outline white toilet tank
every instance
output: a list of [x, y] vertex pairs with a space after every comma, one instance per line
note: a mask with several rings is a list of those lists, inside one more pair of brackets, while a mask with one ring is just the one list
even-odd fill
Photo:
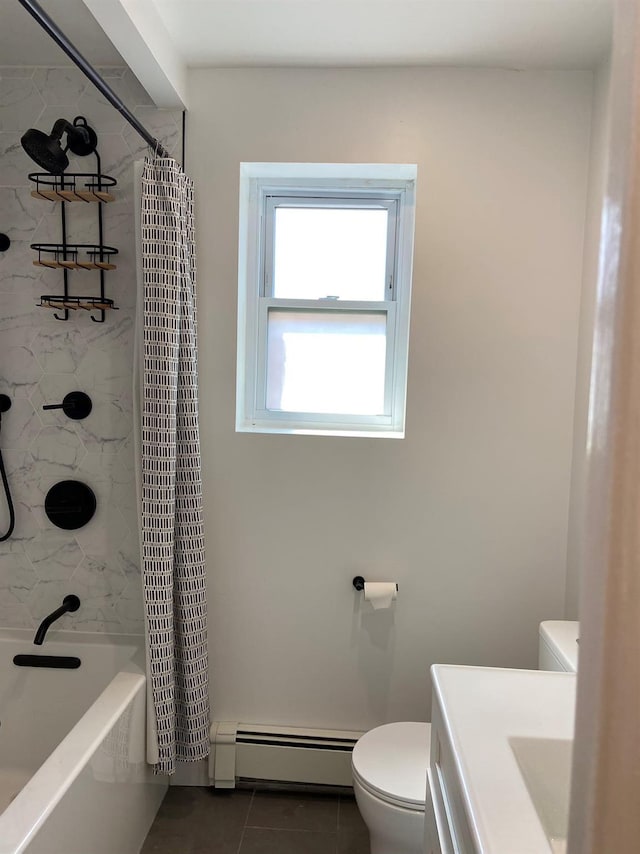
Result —
[[539, 648], [538, 665], [540, 670], [556, 671], [577, 672], [578, 662], [578, 651], [579, 623], [575, 621], [545, 621], [539, 625]]

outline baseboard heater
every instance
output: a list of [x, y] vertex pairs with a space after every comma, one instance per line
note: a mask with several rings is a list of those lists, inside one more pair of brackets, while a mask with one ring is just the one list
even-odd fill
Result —
[[209, 761], [209, 776], [211, 784], [219, 788], [234, 788], [238, 780], [252, 780], [340, 786], [352, 785], [351, 766], [351, 751], [362, 732], [352, 731], [312, 729], [231, 722], [214, 722], [211, 727], [211, 751]]

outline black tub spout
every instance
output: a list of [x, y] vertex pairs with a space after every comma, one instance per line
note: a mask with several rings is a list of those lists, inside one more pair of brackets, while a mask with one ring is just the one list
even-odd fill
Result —
[[43, 620], [37, 630], [34, 640], [34, 644], [38, 645], [42, 645], [49, 627], [58, 619], [66, 613], [76, 611], [80, 606], [80, 599], [75, 595], [71, 594], [64, 597], [62, 605]]

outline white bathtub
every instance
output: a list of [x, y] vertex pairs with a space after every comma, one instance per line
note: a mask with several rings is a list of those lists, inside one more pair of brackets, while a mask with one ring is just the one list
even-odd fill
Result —
[[[33, 633], [20, 630], [0, 630], [0, 854], [138, 854], [166, 790], [167, 778], [154, 775], [145, 761], [145, 680], [140, 638], [51, 631], [41, 648], [32, 645]], [[78, 656], [83, 664], [75, 671], [14, 666], [15, 654], [32, 654]]]

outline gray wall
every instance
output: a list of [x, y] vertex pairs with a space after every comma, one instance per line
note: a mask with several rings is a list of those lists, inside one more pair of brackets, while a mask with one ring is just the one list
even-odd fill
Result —
[[[393, 719], [427, 719], [430, 713], [428, 668], [433, 661], [532, 668], [536, 665], [538, 621], [563, 617], [576, 368], [593, 81], [591, 73], [437, 69], [191, 70], [186, 163], [196, 182], [199, 265], [200, 386], [210, 610], [213, 718], [217, 719], [363, 729]], [[406, 439], [400, 440], [238, 434], [234, 433], [239, 162], [245, 161], [394, 162], [419, 164]], [[400, 593], [392, 611], [372, 613], [350, 586], [354, 575], [399, 581]]]
[[[142, 632], [142, 616], [132, 442], [132, 354], [135, 295], [134, 217], [132, 188], [133, 160], [144, 153], [145, 146], [117, 112], [99, 96], [93, 86], [76, 69], [0, 68], [0, 227], [13, 241], [8, 252], [0, 254], [0, 391], [12, 397], [12, 409], [3, 416], [0, 440], [16, 505], [16, 529], [11, 540], [0, 544], [0, 627], [33, 627], [71, 591], [82, 599], [81, 609], [58, 625], [90, 631]], [[108, 296], [114, 297], [121, 310], [108, 313], [105, 324], [94, 324], [86, 311], [72, 312], [69, 322], [57, 322], [49, 309], [35, 307], [42, 293], [62, 293], [62, 273], [35, 267], [30, 243], [60, 241], [60, 206], [31, 198], [28, 172], [42, 171], [24, 154], [18, 139], [29, 126], [48, 131], [60, 115], [70, 120], [81, 113], [97, 131], [104, 172], [118, 178], [117, 201], [104, 207], [106, 242], [119, 248], [116, 271], [106, 274]], [[74, 532], [61, 531], [50, 524], [42, 509], [48, 488], [60, 479], [77, 479], [87, 482], [97, 494], [98, 510], [90, 524]], [[123, 67], [102, 70], [121, 97], [172, 149], [179, 145], [181, 114], [157, 112], [132, 74]], [[97, 206], [69, 204], [69, 239], [87, 243], [97, 240]], [[59, 411], [43, 412], [44, 403], [58, 403], [71, 389], [89, 392], [95, 406], [87, 420], [73, 422]], [[71, 272], [71, 293], [98, 294], [97, 272]], [[69, 170], [94, 171], [95, 157], [78, 158]], [[0, 495], [0, 529], [5, 530], [7, 515], [4, 498]]]

